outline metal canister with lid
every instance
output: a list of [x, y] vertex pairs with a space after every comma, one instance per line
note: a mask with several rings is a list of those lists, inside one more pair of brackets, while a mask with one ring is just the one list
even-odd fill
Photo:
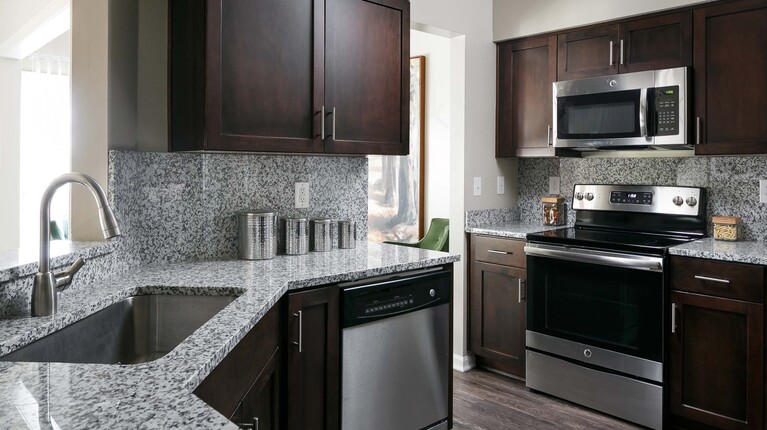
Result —
[[332, 229], [333, 223], [331, 219], [312, 219], [310, 223], [310, 245], [311, 251], [320, 252], [325, 252], [333, 250]]
[[238, 238], [238, 254], [240, 259], [253, 260], [257, 260], [270, 259], [275, 257], [277, 252], [277, 239], [276, 228], [277, 216], [276, 212], [266, 209], [258, 209], [237, 212]]
[[339, 249], [351, 249], [356, 247], [356, 222], [352, 220], [341, 220], [338, 224], [338, 233]]
[[309, 222], [308, 218], [298, 217], [282, 217], [280, 221], [281, 236], [280, 251], [287, 255], [300, 255], [308, 253], [309, 249]]

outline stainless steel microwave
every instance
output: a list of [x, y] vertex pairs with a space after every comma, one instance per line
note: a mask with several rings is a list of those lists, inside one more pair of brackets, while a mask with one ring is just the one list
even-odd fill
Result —
[[688, 149], [688, 111], [689, 107], [688, 94], [689, 71], [687, 67], [630, 73], [592, 78], [555, 82], [553, 86], [553, 146], [581, 150], [658, 148], [673, 149]]

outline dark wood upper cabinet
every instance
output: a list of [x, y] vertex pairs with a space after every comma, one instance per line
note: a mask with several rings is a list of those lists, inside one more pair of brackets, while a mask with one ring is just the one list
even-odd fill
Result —
[[552, 124], [552, 86], [556, 78], [556, 37], [552, 36], [498, 44], [497, 51], [497, 84], [496, 157], [525, 156], [556, 156], [554, 148], [550, 145]]
[[313, 290], [290, 294], [288, 299], [287, 348], [287, 430], [338, 430], [340, 426], [340, 344], [339, 291], [338, 287], [326, 287]]
[[326, 75], [326, 103], [330, 126], [326, 149], [333, 153], [362, 154], [372, 153], [381, 154], [406, 155], [409, 150], [409, 99], [410, 83], [409, 60], [409, 0], [327, 0], [327, 35], [325, 59]]
[[620, 39], [618, 43], [618, 57], [619, 69], [621, 73], [691, 66], [693, 61], [692, 54], [692, 37], [693, 31], [691, 10], [686, 12], [668, 14], [624, 22], [620, 26]]
[[695, 10], [694, 18], [695, 118], [698, 130], [695, 151], [699, 155], [767, 153], [767, 123], [764, 119], [764, 114], [767, 110], [767, 19], [767, 0], [743, 0], [708, 6]]
[[619, 28], [618, 24], [603, 25], [559, 34], [557, 51], [558, 55], [557, 68], [557, 81], [567, 80], [614, 74], [618, 73]]
[[170, 147], [172, 151], [209, 150], [268, 152], [306, 152], [406, 154], [408, 150], [409, 118], [409, 3], [405, 0], [383, 0], [376, 2], [361, 0], [208, 0], [202, 1], [172, 0], [170, 4]]

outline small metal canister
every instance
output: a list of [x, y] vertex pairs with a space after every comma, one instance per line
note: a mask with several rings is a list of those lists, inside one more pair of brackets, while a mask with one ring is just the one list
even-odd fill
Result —
[[276, 213], [270, 210], [260, 210], [241, 211], [237, 213], [238, 235], [238, 253], [240, 259], [253, 260], [257, 260], [270, 259], [275, 257], [277, 252], [277, 243], [276, 224], [277, 220]]
[[333, 223], [331, 219], [313, 219], [310, 223], [310, 243], [311, 251], [320, 252], [325, 252], [333, 250], [332, 229]]
[[560, 196], [547, 196], [540, 198], [543, 206], [543, 225], [552, 226], [560, 226], [565, 224], [565, 216], [566, 210], [564, 200], [564, 198]]
[[295, 217], [286, 217], [280, 218], [281, 238], [280, 251], [287, 255], [300, 255], [308, 253], [309, 247], [309, 221], [307, 218]]
[[341, 220], [338, 224], [338, 231], [339, 249], [351, 249], [356, 247], [356, 222], [352, 220]]

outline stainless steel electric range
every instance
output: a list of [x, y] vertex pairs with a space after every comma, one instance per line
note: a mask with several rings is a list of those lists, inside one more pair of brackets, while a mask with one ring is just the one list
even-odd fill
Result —
[[529, 388], [563, 398], [651, 428], [659, 429], [663, 426], [664, 356], [664, 311], [665, 307], [664, 274], [668, 247], [706, 236], [706, 197], [704, 189], [683, 187], [605, 185], [575, 185], [571, 207], [576, 210], [575, 227], [531, 234], [527, 238], [528, 325], [526, 335], [527, 356], [526, 383]]

